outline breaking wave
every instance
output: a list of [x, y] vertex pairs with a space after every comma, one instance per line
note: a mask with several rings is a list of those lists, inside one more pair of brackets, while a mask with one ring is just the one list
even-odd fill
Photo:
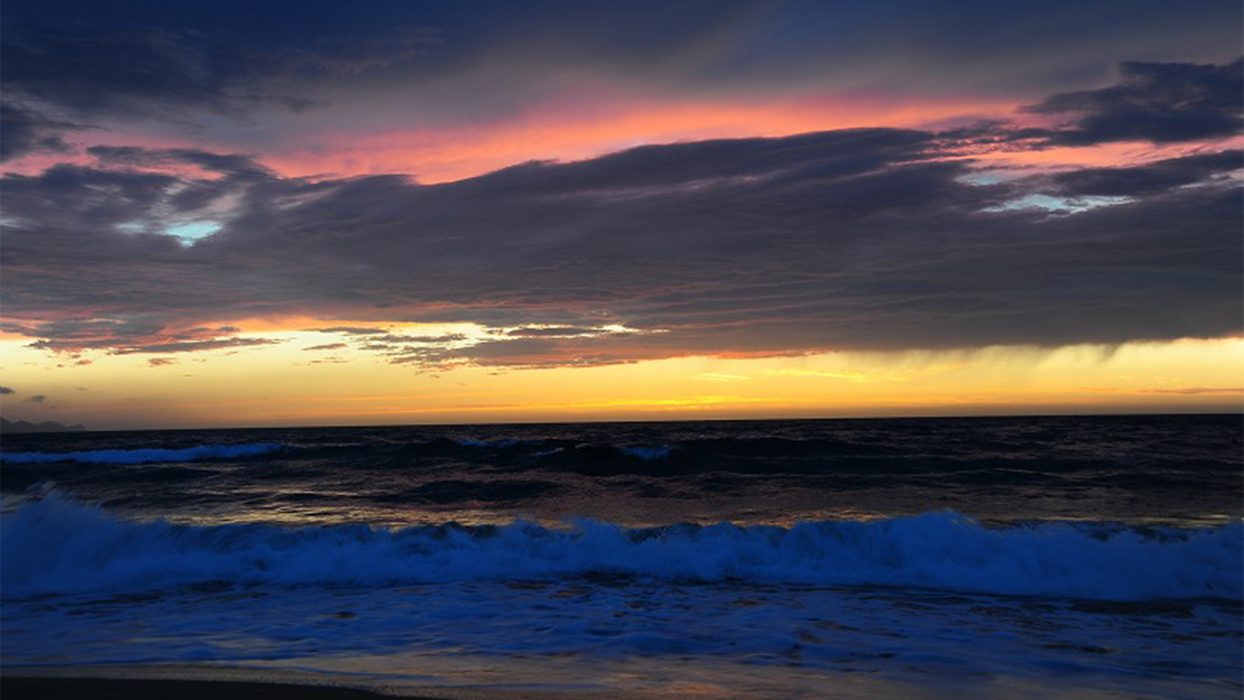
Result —
[[5, 519], [0, 537], [0, 579], [5, 597], [73, 593], [109, 593], [203, 584], [262, 585], [348, 585], [367, 586], [483, 580], [545, 580], [588, 575], [607, 575], [682, 582], [738, 581], [781, 584], [906, 586], [994, 594], [1057, 596], [1113, 600], [1244, 597], [1244, 524], [1204, 529], [1144, 528], [1045, 522], [1001, 529], [987, 528], [964, 516], [948, 512], [865, 522], [807, 522], [790, 526], [682, 525], [634, 530], [603, 522], [583, 521], [552, 529], [524, 522], [498, 527], [428, 526], [390, 529], [359, 525], [290, 528], [267, 525], [178, 526], [163, 522], [128, 522], [95, 507], [54, 496], [23, 506]]
[[71, 462], [101, 464], [137, 464], [163, 462], [186, 462], [210, 459], [226, 459], [258, 456], [281, 450], [283, 446], [275, 443], [257, 443], [253, 444], [219, 445], [204, 445], [181, 449], [161, 449], [101, 450], [59, 453], [35, 452], [0, 453], [0, 461], [12, 463], [42, 463]]

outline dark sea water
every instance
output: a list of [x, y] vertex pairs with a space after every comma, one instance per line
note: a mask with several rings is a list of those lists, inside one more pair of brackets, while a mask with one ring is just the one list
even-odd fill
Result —
[[604, 688], [665, 697], [1241, 697], [1244, 648], [1244, 420], [1235, 415], [715, 422], [71, 433], [4, 436], [0, 449], [0, 657], [5, 666], [196, 664], [319, 671], [369, 683], [585, 692]]

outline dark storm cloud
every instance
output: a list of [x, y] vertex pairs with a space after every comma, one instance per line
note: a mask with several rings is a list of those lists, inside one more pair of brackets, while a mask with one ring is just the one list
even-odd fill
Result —
[[196, 341], [187, 341], [133, 346], [114, 350], [114, 354], [157, 353], [190, 352], [228, 348], [250, 347], [275, 344], [283, 342], [279, 340], [246, 338], [230, 338]]
[[[397, 111], [396, 123], [443, 124], [506, 118], [543, 103], [573, 76], [589, 84], [641, 86], [649, 96], [742, 97], [795, 93], [820, 95], [827, 90], [1029, 95], [1091, 83], [1121, 54], [1150, 60], [1221, 60], [1238, 52], [1241, 6], [1233, 0], [1204, 0], [1195, 4], [1134, 0], [1123, 13], [1114, 0], [1093, 0], [1056, 6], [1013, 0], [994, 2], [901, 0], [883, 5], [809, 0], [737, 2], [636, 0], [628, 3], [563, 1], [444, 3], [397, 2], [369, 3], [365, 12], [350, 3], [220, 1], [211, 3], [95, 2], [8, 0], [0, 46], [7, 101], [17, 100], [66, 121], [123, 125], [149, 118], [245, 143], [245, 128], [260, 115], [311, 118], [316, 106], [347, 105], [334, 119], [357, 114], [348, 105], [375, 97], [411, 96]], [[1051, 102], [1049, 108], [1090, 106], [1107, 111], [1125, 95], [1086, 97], [1091, 91]], [[1118, 131], [1110, 124], [1086, 127], [1084, 135]], [[54, 148], [59, 144], [51, 134], [35, 141]]]
[[416, 55], [433, 39], [426, 31], [375, 26], [373, 35], [329, 41], [311, 34], [283, 47], [268, 41], [243, 42], [229, 33], [209, 34], [174, 19], [163, 27], [145, 23], [119, 24], [96, 16], [96, 22], [75, 21], [67, 27], [50, 25], [40, 10], [21, 3], [8, 16], [0, 50], [6, 88], [12, 96], [84, 119], [111, 117], [183, 120], [210, 113], [242, 120], [263, 107], [300, 111], [315, 107], [317, 102], [298, 93], [307, 85], [322, 80], [353, 75]]
[[[537, 362], [542, 358], [553, 356], [560, 347], [555, 340], [539, 338], [522, 338], [490, 341], [486, 341], [471, 347], [441, 353], [444, 358], [467, 358], [485, 363], [496, 358], [504, 358], [502, 364], [526, 364], [530, 362]], [[558, 361], [565, 362], [568, 358], [557, 355]]]
[[145, 218], [179, 181], [172, 175], [126, 171], [102, 170], [64, 164], [51, 167], [39, 176], [6, 175], [3, 181], [5, 206], [23, 219], [52, 229], [61, 230], [85, 226], [93, 226], [100, 229]]
[[119, 166], [158, 167], [170, 164], [183, 163], [199, 166], [203, 170], [224, 175], [237, 176], [247, 175], [262, 176], [268, 175], [272, 172], [255, 162], [252, 157], [241, 154], [221, 154], [192, 149], [151, 149], [129, 146], [93, 146], [86, 149], [87, 153], [97, 158], [101, 165], [108, 167]]
[[7, 161], [34, 153], [66, 153], [72, 150], [63, 138], [63, 134], [69, 131], [78, 130], [83, 127], [72, 123], [52, 120], [35, 111], [27, 109], [13, 102], [0, 103], [0, 161]]
[[[240, 115], [266, 101], [280, 99], [258, 94], [251, 87], [263, 65], [257, 57], [221, 50], [201, 36], [169, 29], [130, 29], [107, 32], [69, 32], [53, 30], [8, 29], [0, 46], [0, 55], [5, 65], [5, 85], [24, 99], [41, 102], [82, 117], [102, 116], [184, 118], [190, 109]], [[288, 106], [300, 106], [293, 96], [284, 96]]]
[[[1241, 198], [1237, 181], [1220, 178], [1237, 154], [1209, 154], [1114, 170], [990, 185], [973, 184], [969, 162], [942, 159], [940, 135], [910, 130], [871, 129], [647, 147], [577, 163], [532, 163], [460, 182], [425, 187], [395, 175], [309, 182], [256, 171], [228, 183], [232, 208], [221, 216], [221, 231], [188, 246], [156, 233], [127, 231], [124, 222], [150, 219], [195, 180], [159, 174], [59, 166], [39, 176], [6, 176], [6, 227], [0, 252], [9, 331], [43, 339], [35, 346], [58, 350], [93, 348], [123, 353], [185, 352], [253, 344], [220, 324], [252, 317], [313, 314], [386, 323], [470, 321], [513, 333], [467, 347], [418, 347], [461, 340], [456, 336], [407, 336], [365, 326], [327, 326], [316, 330], [365, 338], [394, 362], [436, 367], [467, 363], [529, 367], [600, 364], [691, 354], [754, 356], [837, 350], [946, 349], [1002, 344], [1055, 345], [1219, 336], [1241, 332]], [[1016, 207], [1023, 197], [1054, 187], [1069, 195], [1127, 191], [1133, 201], [1071, 214]], [[579, 334], [613, 324], [623, 324], [635, 333]]]
[[1025, 109], [1040, 114], [1071, 114], [1075, 117], [1068, 128], [1042, 133], [1053, 145], [1079, 146], [1118, 141], [1147, 141], [1165, 143], [1234, 136], [1240, 132], [1244, 113], [1244, 58], [1224, 65], [1199, 65], [1184, 63], [1150, 63], [1130, 62], [1122, 64], [1119, 83], [1106, 88], [1057, 94]]
[[[170, 311], [165, 313], [142, 313], [120, 314], [115, 318], [67, 318], [52, 320], [0, 324], [0, 328], [7, 332], [40, 337], [28, 347], [60, 353], [76, 353], [86, 350], [102, 350], [117, 354], [187, 352], [265, 345], [281, 341], [269, 340], [231, 338], [239, 329], [227, 326], [213, 328], [205, 326], [189, 327], [184, 312]], [[88, 359], [77, 364], [91, 364]]]
[[796, 135], [780, 139], [726, 139], [663, 145], [643, 146], [583, 161], [555, 165], [537, 162], [511, 167], [469, 181], [471, 190], [483, 196], [492, 188], [509, 197], [516, 194], [564, 196], [597, 192], [619, 198], [657, 188], [692, 187], [739, 178], [785, 178], [810, 181], [861, 174], [906, 157], [925, 158], [923, 151], [933, 139], [930, 133], [911, 130], [883, 129], [852, 129]]
[[[130, 339], [139, 339], [155, 336], [163, 330], [163, 326], [147, 318], [133, 317], [123, 318], [90, 319], [86, 318], [67, 318], [30, 323], [5, 323], [0, 328], [11, 333], [42, 336], [45, 340], [39, 343], [54, 343], [61, 342], [85, 348], [94, 347], [110, 347]], [[46, 345], [40, 347], [53, 348]]]
[[424, 344], [440, 344], [464, 340], [465, 336], [461, 334], [419, 335], [393, 334], [385, 334], [387, 335], [374, 336], [368, 337], [368, 340], [380, 343], [403, 344], [409, 343]]
[[1229, 150], [1218, 152], [1156, 161], [1139, 166], [1111, 168], [1090, 168], [1062, 173], [1051, 177], [1057, 192], [1067, 196], [1135, 196], [1155, 193], [1174, 188], [1208, 181], [1244, 167], [1244, 151]]

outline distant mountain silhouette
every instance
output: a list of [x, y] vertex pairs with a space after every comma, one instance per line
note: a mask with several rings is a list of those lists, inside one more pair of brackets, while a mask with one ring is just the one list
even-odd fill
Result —
[[22, 420], [12, 421], [0, 417], [0, 433], [31, 433], [54, 432], [83, 431], [87, 429], [82, 425], [73, 425], [69, 426], [53, 421], [46, 421], [38, 423], [33, 423]]

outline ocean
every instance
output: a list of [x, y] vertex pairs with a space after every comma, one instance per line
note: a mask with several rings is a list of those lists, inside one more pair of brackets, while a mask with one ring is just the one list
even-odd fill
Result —
[[6, 434], [0, 447], [0, 661], [5, 669], [199, 666], [313, 672], [373, 687], [542, 692], [577, 697], [604, 690], [642, 697], [760, 698], [970, 697], [1239, 698], [1244, 688], [1244, 422], [1239, 415], [1186, 415], [430, 426]]

